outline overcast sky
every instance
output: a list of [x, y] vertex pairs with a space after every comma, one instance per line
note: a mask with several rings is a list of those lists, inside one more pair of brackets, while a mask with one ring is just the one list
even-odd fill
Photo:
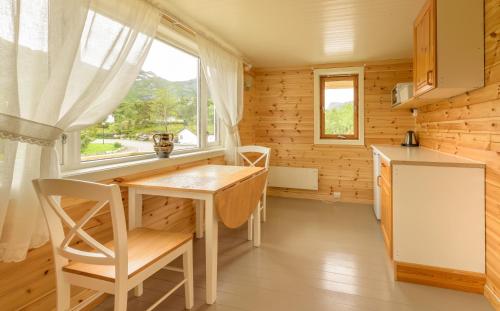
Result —
[[161, 77], [170, 81], [184, 81], [196, 78], [198, 74], [198, 59], [191, 55], [164, 43], [155, 39], [143, 66], [142, 69], [146, 71], [151, 71]]
[[326, 89], [325, 92], [325, 108], [328, 109], [334, 109], [339, 107], [347, 103], [351, 103], [354, 101], [354, 97], [353, 88], [344, 88], [340, 89]]

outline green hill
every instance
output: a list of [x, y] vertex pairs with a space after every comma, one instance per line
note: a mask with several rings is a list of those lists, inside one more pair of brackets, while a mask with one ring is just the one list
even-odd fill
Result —
[[175, 134], [185, 128], [190, 129], [193, 133], [197, 133], [197, 103], [198, 81], [194, 79], [185, 81], [169, 81], [158, 76], [151, 72], [141, 71], [128, 93], [119, 106], [113, 113], [114, 122], [107, 124], [100, 123], [81, 132], [82, 148], [87, 143], [103, 136], [108, 138], [117, 137], [135, 139], [140, 135], [168, 131]]

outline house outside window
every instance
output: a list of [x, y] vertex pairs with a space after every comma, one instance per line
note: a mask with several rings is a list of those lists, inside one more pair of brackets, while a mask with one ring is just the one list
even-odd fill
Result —
[[209, 96], [206, 81], [200, 67], [198, 56], [160, 39], [155, 39], [139, 74], [127, 95], [116, 109], [102, 121], [77, 133], [73, 133], [69, 135], [72, 142], [68, 144], [63, 169], [74, 169], [151, 158], [155, 157], [152, 136], [156, 133], [165, 132], [174, 134], [174, 154], [194, 152], [220, 146], [219, 123], [212, 100]]

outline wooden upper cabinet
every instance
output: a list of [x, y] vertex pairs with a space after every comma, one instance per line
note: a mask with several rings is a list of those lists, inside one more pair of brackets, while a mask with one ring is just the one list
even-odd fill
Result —
[[418, 96], [434, 88], [436, 83], [435, 74], [436, 76], [436, 25], [435, 4], [434, 0], [429, 0], [425, 5], [414, 23], [414, 28], [413, 32], [414, 38], [414, 94]]
[[459, 0], [428, 0], [415, 19], [413, 28], [414, 44], [413, 66], [414, 72], [414, 97], [421, 99], [445, 99], [484, 86], [484, 12], [483, 1]]

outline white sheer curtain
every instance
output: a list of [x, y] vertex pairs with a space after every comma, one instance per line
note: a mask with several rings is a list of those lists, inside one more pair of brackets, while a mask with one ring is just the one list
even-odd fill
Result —
[[235, 163], [235, 147], [240, 146], [240, 139], [238, 130], [238, 126], [243, 114], [243, 64], [242, 59], [228, 52], [216, 44], [201, 36], [197, 36], [197, 41], [201, 63], [207, 82], [209, 90], [215, 105], [217, 115], [221, 120], [224, 126], [226, 133], [225, 139], [226, 159], [229, 163]]
[[142, 0], [0, 0], [0, 256], [0, 261], [19, 261], [24, 259], [29, 248], [40, 246], [48, 240], [47, 230], [30, 181], [40, 177], [59, 177], [59, 166], [54, 143], [61, 133], [77, 130], [96, 123], [104, 118], [116, 108], [135, 79], [149, 50], [160, 19], [160, 14], [154, 7]]

